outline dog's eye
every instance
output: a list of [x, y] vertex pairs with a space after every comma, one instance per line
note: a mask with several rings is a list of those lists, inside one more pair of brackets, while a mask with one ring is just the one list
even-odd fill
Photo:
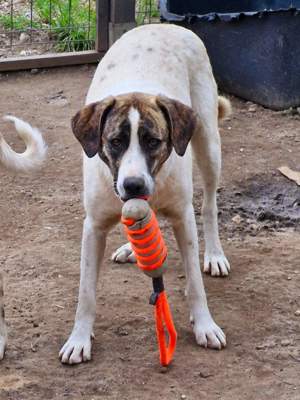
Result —
[[157, 149], [160, 145], [161, 144], [161, 140], [155, 138], [151, 138], [148, 140], [148, 144], [149, 148], [153, 149]]
[[120, 147], [122, 145], [122, 141], [120, 139], [116, 138], [114, 140], [113, 138], [110, 142], [110, 145], [114, 148], [116, 149]]

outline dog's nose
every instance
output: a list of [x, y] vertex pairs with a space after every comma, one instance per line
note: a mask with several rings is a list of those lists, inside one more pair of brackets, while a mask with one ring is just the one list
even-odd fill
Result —
[[133, 197], [141, 196], [146, 194], [146, 188], [144, 179], [141, 177], [129, 177], [124, 179], [123, 187], [127, 194], [128, 198]]

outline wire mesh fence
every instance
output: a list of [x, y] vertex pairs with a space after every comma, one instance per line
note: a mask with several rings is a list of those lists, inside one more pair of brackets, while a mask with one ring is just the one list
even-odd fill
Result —
[[[98, 53], [100, 48], [105, 52], [105, 45], [99, 46], [99, 40], [105, 42], [109, 23], [109, 10], [114, 9], [122, 13], [126, 7], [134, 7], [134, 2], [131, 0], [124, 4], [117, 0], [0, 0], [0, 62], [25, 56], [43, 56], [58, 53], [74, 54], [83, 50], [95, 50], [96, 45]], [[154, 22], [159, 22], [158, 0], [135, 0], [135, 23], [138, 25]], [[123, 7], [119, 8], [115, 5], [121, 3]], [[102, 34], [102, 39], [100, 39], [100, 30]], [[134, 9], [132, 14], [134, 19]]]
[[148, 23], [155, 23], [160, 21], [159, 17], [158, 0], [137, 0], [136, 3], [136, 21], [137, 25], [147, 24]]
[[0, 0], [0, 59], [12, 56], [24, 56], [54, 52], [63, 52], [92, 49], [95, 45], [96, 27], [96, 0]]

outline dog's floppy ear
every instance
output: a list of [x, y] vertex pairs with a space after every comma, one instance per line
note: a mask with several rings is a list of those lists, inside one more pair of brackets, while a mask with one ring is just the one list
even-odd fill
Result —
[[164, 96], [159, 95], [156, 99], [157, 104], [163, 113], [167, 122], [170, 133], [171, 140], [175, 150], [178, 155], [183, 156], [185, 153], [188, 144], [194, 132], [199, 121], [197, 114], [189, 107], [176, 100], [171, 99]]
[[71, 122], [72, 130], [75, 136], [82, 146], [87, 156], [91, 158], [98, 152], [101, 142], [101, 137], [106, 117], [107, 117], [108, 113], [114, 105], [116, 100], [113, 96], [111, 96], [99, 102], [92, 103], [86, 106], [81, 110], [72, 118]]

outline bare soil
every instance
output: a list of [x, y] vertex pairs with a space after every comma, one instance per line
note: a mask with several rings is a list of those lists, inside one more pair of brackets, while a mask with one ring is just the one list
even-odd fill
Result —
[[[223, 170], [219, 193], [220, 231], [225, 250], [233, 271], [227, 279], [204, 277], [210, 307], [215, 319], [227, 333], [228, 347], [220, 352], [197, 347], [188, 320], [188, 312], [184, 292], [185, 281], [179, 255], [169, 225], [163, 221], [162, 228], [169, 247], [169, 269], [166, 275], [166, 286], [179, 338], [174, 362], [168, 371], [162, 371], [159, 366], [152, 311], [147, 299], [151, 291], [151, 281], [132, 265], [125, 266], [115, 265], [109, 260], [111, 252], [125, 241], [120, 226], [109, 237], [104, 265], [99, 284], [97, 317], [92, 362], [73, 367], [62, 366], [57, 353], [71, 331], [76, 306], [79, 277], [80, 243], [83, 214], [81, 199], [82, 185], [81, 150], [70, 130], [70, 117], [82, 106], [95, 66], [83, 66], [45, 71], [34, 75], [29, 72], [0, 75], [0, 114], [10, 113], [25, 119], [42, 129], [49, 146], [49, 158], [43, 170], [31, 176], [12, 175], [0, 170], [0, 201], [1, 213], [0, 264], [5, 278], [6, 316], [9, 327], [9, 342], [6, 357], [0, 365], [0, 400], [87, 399], [150, 400], [154, 399], [221, 400], [300, 400], [300, 317], [294, 313], [300, 309], [300, 275], [299, 188], [278, 173], [277, 168], [284, 165], [300, 170], [300, 117], [291, 113], [275, 112], [232, 98], [234, 115], [222, 125], [223, 155]], [[201, 260], [203, 256], [202, 228], [200, 222], [201, 193], [199, 175], [195, 170], [195, 204], [201, 244]], [[0, 127], [9, 142], [19, 151], [22, 147], [11, 126], [3, 122]]]

